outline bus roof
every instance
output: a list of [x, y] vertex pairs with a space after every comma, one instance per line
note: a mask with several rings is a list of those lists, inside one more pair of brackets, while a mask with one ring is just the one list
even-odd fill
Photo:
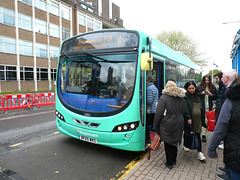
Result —
[[201, 67], [193, 62], [189, 57], [184, 54], [185, 53], [175, 51], [169, 47], [157, 40], [153, 38], [152, 39], [152, 52], [155, 53], [160, 54], [163, 58], [171, 60], [189, 67], [195, 69], [199, 71], [201, 71]]
[[[155, 53], [159, 55], [166, 60], [168, 59], [184, 65], [199, 71], [202, 71], [200, 66], [194, 63], [191, 59], [181, 52], [177, 52], [172, 49], [166, 45], [157, 40], [153, 38], [151, 38], [152, 42], [152, 52]], [[149, 36], [145, 33], [141, 31], [135, 30], [125, 29], [119, 28], [121, 29], [106, 29], [94, 31], [95, 32], [112, 31], [134, 31], [140, 34], [141, 35], [148, 37]], [[79, 34], [68, 39], [75, 38], [82, 34]], [[94, 32], [92, 31], [91, 32], [83, 33], [84, 34], [89, 34]]]

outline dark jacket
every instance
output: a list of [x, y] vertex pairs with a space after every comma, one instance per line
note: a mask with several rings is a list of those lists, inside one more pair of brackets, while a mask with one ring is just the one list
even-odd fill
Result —
[[184, 128], [184, 101], [183, 99], [185, 95], [186, 90], [181, 88], [175, 87], [170, 87], [168, 88], [163, 90], [163, 94], [159, 99], [157, 106], [157, 109], [155, 115], [154, 123], [153, 127], [157, 133], [161, 135], [161, 140], [169, 144], [176, 146], [180, 143], [181, 143], [183, 130]]
[[[189, 127], [187, 123], [187, 121], [191, 119], [192, 120], [193, 104], [193, 102], [190, 96], [189, 92], [187, 92], [185, 98], [184, 97], [185, 101], [184, 112], [185, 125], [184, 129], [185, 131], [189, 131]], [[202, 95], [199, 93], [196, 94], [199, 96], [201, 105], [201, 116], [202, 126], [206, 128], [207, 128], [207, 126], [205, 122], [205, 110], [204, 95]]]
[[222, 106], [225, 101], [227, 97], [226, 95], [228, 90], [235, 86], [236, 84], [236, 80], [238, 79], [236, 79], [227, 87], [225, 87], [225, 91], [222, 97], [218, 112], [219, 112], [218, 114], [217, 112], [217, 117], [216, 118], [215, 123], [216, 125], [219, 117], [220, 110], [221, 111]]
[[219, 87], [217, 93], [216, 109], [216, 112], [219, 113], [221, 105], [222, 105], [222, 102], [226, 87], [225, 86], [222, 81], [219, 83]]
[[227, 91], [226, 96], [227, 98], [224, 103], [219, 114], [219, 118], [218, 123], [217, 123], [212, 137], [209, 143], [208, 148], [208, 153], [209, 157], [214, 158], [218, 157], [217, 156], [217, 152], [216, 150], [219, 144], [223, 139], [224, 141], [224, 162], [226, 166], [235, 171], [240, 172], [240, 144], [239, 140], [240, 134], [240, 85], [236, 86], [234, 86]]
[[240, 134], [240, 85], [233, 87], [228, 91], [226, 95], [228, 99], [230, 99], [232, 102], [231, 119], [230, 117], [227, 134], [224, 140], [224, 162], [228, 168], [229, 168], [235, 171], [240, 172], [240, 140], [239, 142]]

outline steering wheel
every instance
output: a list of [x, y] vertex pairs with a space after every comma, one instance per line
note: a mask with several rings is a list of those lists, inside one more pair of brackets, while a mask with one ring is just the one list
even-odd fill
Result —
[[86, 87], [82, 87], [81, 91], [84, 92], [88, 91], [87, 90], [87, 88]]

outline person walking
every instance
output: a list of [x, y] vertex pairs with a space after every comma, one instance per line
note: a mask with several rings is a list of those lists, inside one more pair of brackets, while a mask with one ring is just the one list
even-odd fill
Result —
[[208, 156], [211, 158], [217, 158], [217, 153], [216, 149], [221, 141], [224, 139], [224, 162], [226, 166], [230, 169], [231, 177], [224, 177], [224, 179], [240, 180], [240, 165], [239, 167], [240, 162], [240, 144], [239, 140], [240, 134], [240, 82], [240, 75], [238, 75], [238, 77], [236, 81], [236, 85], [231, 87], [227, 92], [226, 95], [227, 98], [224, 103], [222, 107], [220, 112], [218, 121], [215, 128], [213, 135], [208, 146]]
[[147, 106], [146, 123], [146, 139], [148, 144], [150, 144], [151, 140], [150, 139], [150, 135], [149, 124], [152, 128], [153, 127], [153, 123], [155, 115], [157, 102], [158, 102], [158, 90], [154, 84], [153, 83], [154, 79], [152, 75], [147, 75], [146, 80], [147, 87], [146, 88], [146, 102]]
[[[228, 71], [224, 71], [222, 77], [222, 81], [225, 86], [225, 93], [224, 93], [220, 103], [219, 112], [221, 111], [222, 106], [226, 99], [226, 92], [233, 87], [236, 83], [236, 81], [237, 73], [235, 69], [232, 69]], [[218, 179], [229, 180], [231, 179], [231, 175], [230, 170], [226, 165], [223, 167], [218, 167], [218, 169], [220, 172], [224, 172], [224, 174], [217, 174]], [[217, 147], [220, 149], [224, 149], [224, 143], [222, 143]], [[218, 112], [216, 119], [216, 125], [217, 123], [219, 118], [219, 114]]]
[[220, 111], [220, 109], [222, 102], [226, 87], [225, 86], [222, 81], [222, 74], [224, 73], [220, 72], [218, 74], [217, 72], [214, 76], [215, 80], [219, 87], [218, 86], [217, 94], [217, 98], [215, 112], [216, 115], [215, 124], [217, 123], [217, 117]]
[[184, 103], [185, 89], [181, 88], [178, 88], [175, 83], [176, 82], [170, 81], [168, 81], [163, 91], [162, 92], [163, 94], [159, 99], [157, 106], [153, 127], [157, 133], [161, 136], [161, 141], [165, 142], [164, 143], [164, 146], [166, 158], [165, 166], [170, 169], [176, 164], [177, 152], [177, 146], [181, 143], [182, 139], [182, 135], [184, 127]]
[[[198, 153], [197, 158], [201, 161], [207, 160], [202, 152], [202, 148], [201, 137], [200, 135], [202, 131], [202, 127], [207, 128], [207, 126], [205, 120], [205, 115], [206, 117], [205, 110], [204, 95], [199, 92], [197, 87], [194, 81], [188, 81], [183, 87], [187, 90], [185, 100], [185, 113], [184, 111], [185, 124], [184, 131], [187, 131], [191, 130], [198, 137], [200, 145], [198, 149], [197, 150]], [[189, 151], [189, 149], [184, 147], [184, 151]], [[188, 128], [191, 126], [191, 129]]]
[[[211, 81], [211, 76], [208, 74], [204, 76], [203, 77], [198, 89], [203, 96], [204, 94], [205, 110], [206, 111], [211, 111], [213, 106], [213, 100], [216, 100], [217, 98], [217, 91], [215, 86]], [[207, 130], [206, 128], [203, 128], [202, 133], [202, 142], [207, 142], [206, 136]], [[206, 118], [205, 121], [207, 121]]]

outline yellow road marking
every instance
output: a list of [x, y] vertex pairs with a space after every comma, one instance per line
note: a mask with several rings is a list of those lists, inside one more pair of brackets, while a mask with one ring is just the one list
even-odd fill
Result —
[[138, 165], [137, 164], [143, 160], [146, 156], [147, 155], [147, 151], [141, 154], [141, 155], [136, 158], [123, 169], [125, 170], [123, 170], [118, 173], [117, 173], [115, 177], [110, 179], [111, 180], [121, 180], [132, 170], [133, 170], [134, 167]]
[[15, 147], [20, 145], [24, 143], [18, 143], [16, 144], [8, 146], [11, 147]]
[[54, 134], [58, 134], [60, 132], [54, 132]]

